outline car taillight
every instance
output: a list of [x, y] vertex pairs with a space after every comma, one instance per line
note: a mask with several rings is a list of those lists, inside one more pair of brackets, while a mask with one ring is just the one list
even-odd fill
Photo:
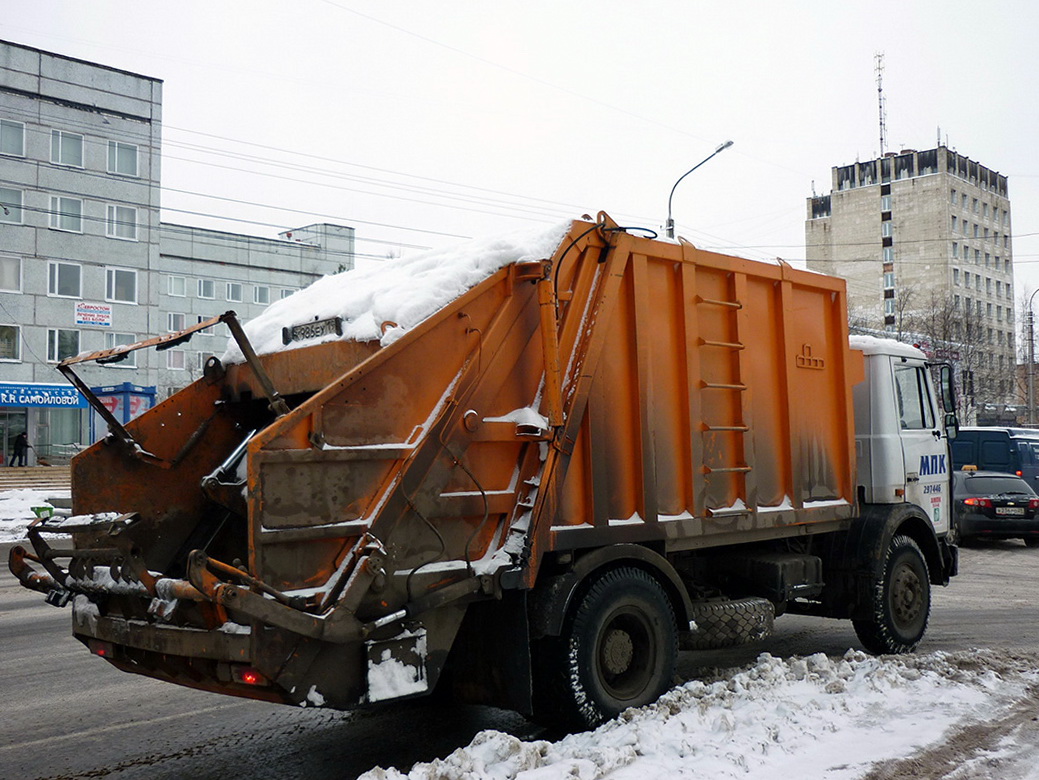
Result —
[[1034, 498], [1029, 500], [1029, 509], [1034, 510], [1039, 509], [1039, 498]]
[[1020, 470], [1019, 470], [1015, 472], [1016, 476], [1021, 477], [1023, 476], [1023, 472]]
[[964, 504], [970, 506], [975, 506], [985, 508], [991, 508], [993, 505], [991, 500], [987, 498], [973, 498], [964, 499]]

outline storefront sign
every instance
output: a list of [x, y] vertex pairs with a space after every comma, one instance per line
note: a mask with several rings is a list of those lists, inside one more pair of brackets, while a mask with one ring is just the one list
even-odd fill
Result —
[[113, 307], [107, 304], [84, 302], [77, 302], [75, 305], [75, 325], [82, 325], [108, 327], [112, 327], [112, 317]]
[[0, 406], [19, 407], [48, 407], [81, 408], [87, 407], [86, 399], [72, 386], [43, 384], [24, 384], [0, 383]]

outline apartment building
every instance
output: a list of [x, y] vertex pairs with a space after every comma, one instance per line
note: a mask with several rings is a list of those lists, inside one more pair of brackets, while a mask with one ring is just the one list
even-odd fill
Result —
[[944, 146], [924, 151], [906, 150], [876, 159], [832, 168], [831, 193], [807, 199], [806, 244], [808, 268], [847, 279], [851, 325], [866, 330], [882, 330], [921, 344], [936, 357], [952, 360], [961, 369], [961, 393], [969, 402], [1003, 402], [1013, 395], [1015, 356], [1014, 286], [1011, 210], [1006, 177]]
[[[135, 342], [232, 309], [244, 320], [324, 275], [353, 267], [354, 231], [349, 226], [311, 225], [271, 239], [160, 222], [162, 105], [161, 80], [0, 40], [0, 452], [7, 461], [15, 435], [26, 430], [36, 458], [59, 461], [106, 432], [87, 412], [85, 401], [54, 368], [59, 361], [76, 354]], [[193, 338], [186, 349], [135, 352], [130, 360], [108, 366], [83, 365], [80, 376], [124, 414], [138, 413], [196, 377], [202, 356], [223, 353], [227, 333]]]

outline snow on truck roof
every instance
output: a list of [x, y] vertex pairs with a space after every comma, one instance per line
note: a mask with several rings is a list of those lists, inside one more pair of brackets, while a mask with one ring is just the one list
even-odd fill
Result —
[[867, 355], [881, 354], [918, 359], [926, 359], [926, 355], [919, 349], [911, 345], [891, 339], [880, 338], [864, 335], [851, 335], [849, 339], [850, 348], [861, 351]]
[[[567, 221], [548, 228], [528, 229], [484, 239], [476, 239], [448, 248], [431, 250], [412, 256], [385, 261], [377, 265], [323, 277], [299, 292], [271, 304], [262, 314], [246, 323], [244, 328], [257, 354], [266, 354], [337, 339], [360, 341], [379, 340], [385, 347], [447, 304], [501, 268], [514, 262], [543, 260], [551, 257], [570, 230], [572, 223]], [[343, 336], [332, 333], [320, 338], [283, 344], [282, 328], [338, 317], [342, 318]], [[225, 364], [243, 362], [245, 358], [232, 338], [221, 360]], [[382, 325], [386, 322], [396, 323], [383, 334]]]

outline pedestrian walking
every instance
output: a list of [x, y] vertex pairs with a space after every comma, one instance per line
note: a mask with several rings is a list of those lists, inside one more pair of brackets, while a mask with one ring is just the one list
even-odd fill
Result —
[[27, 434], [23, 431], [16, 436], [14, 442], [11, 466], [21, 466], [23, 467], [27, 465], [27, 454], [29, 447], [27, 438]]

